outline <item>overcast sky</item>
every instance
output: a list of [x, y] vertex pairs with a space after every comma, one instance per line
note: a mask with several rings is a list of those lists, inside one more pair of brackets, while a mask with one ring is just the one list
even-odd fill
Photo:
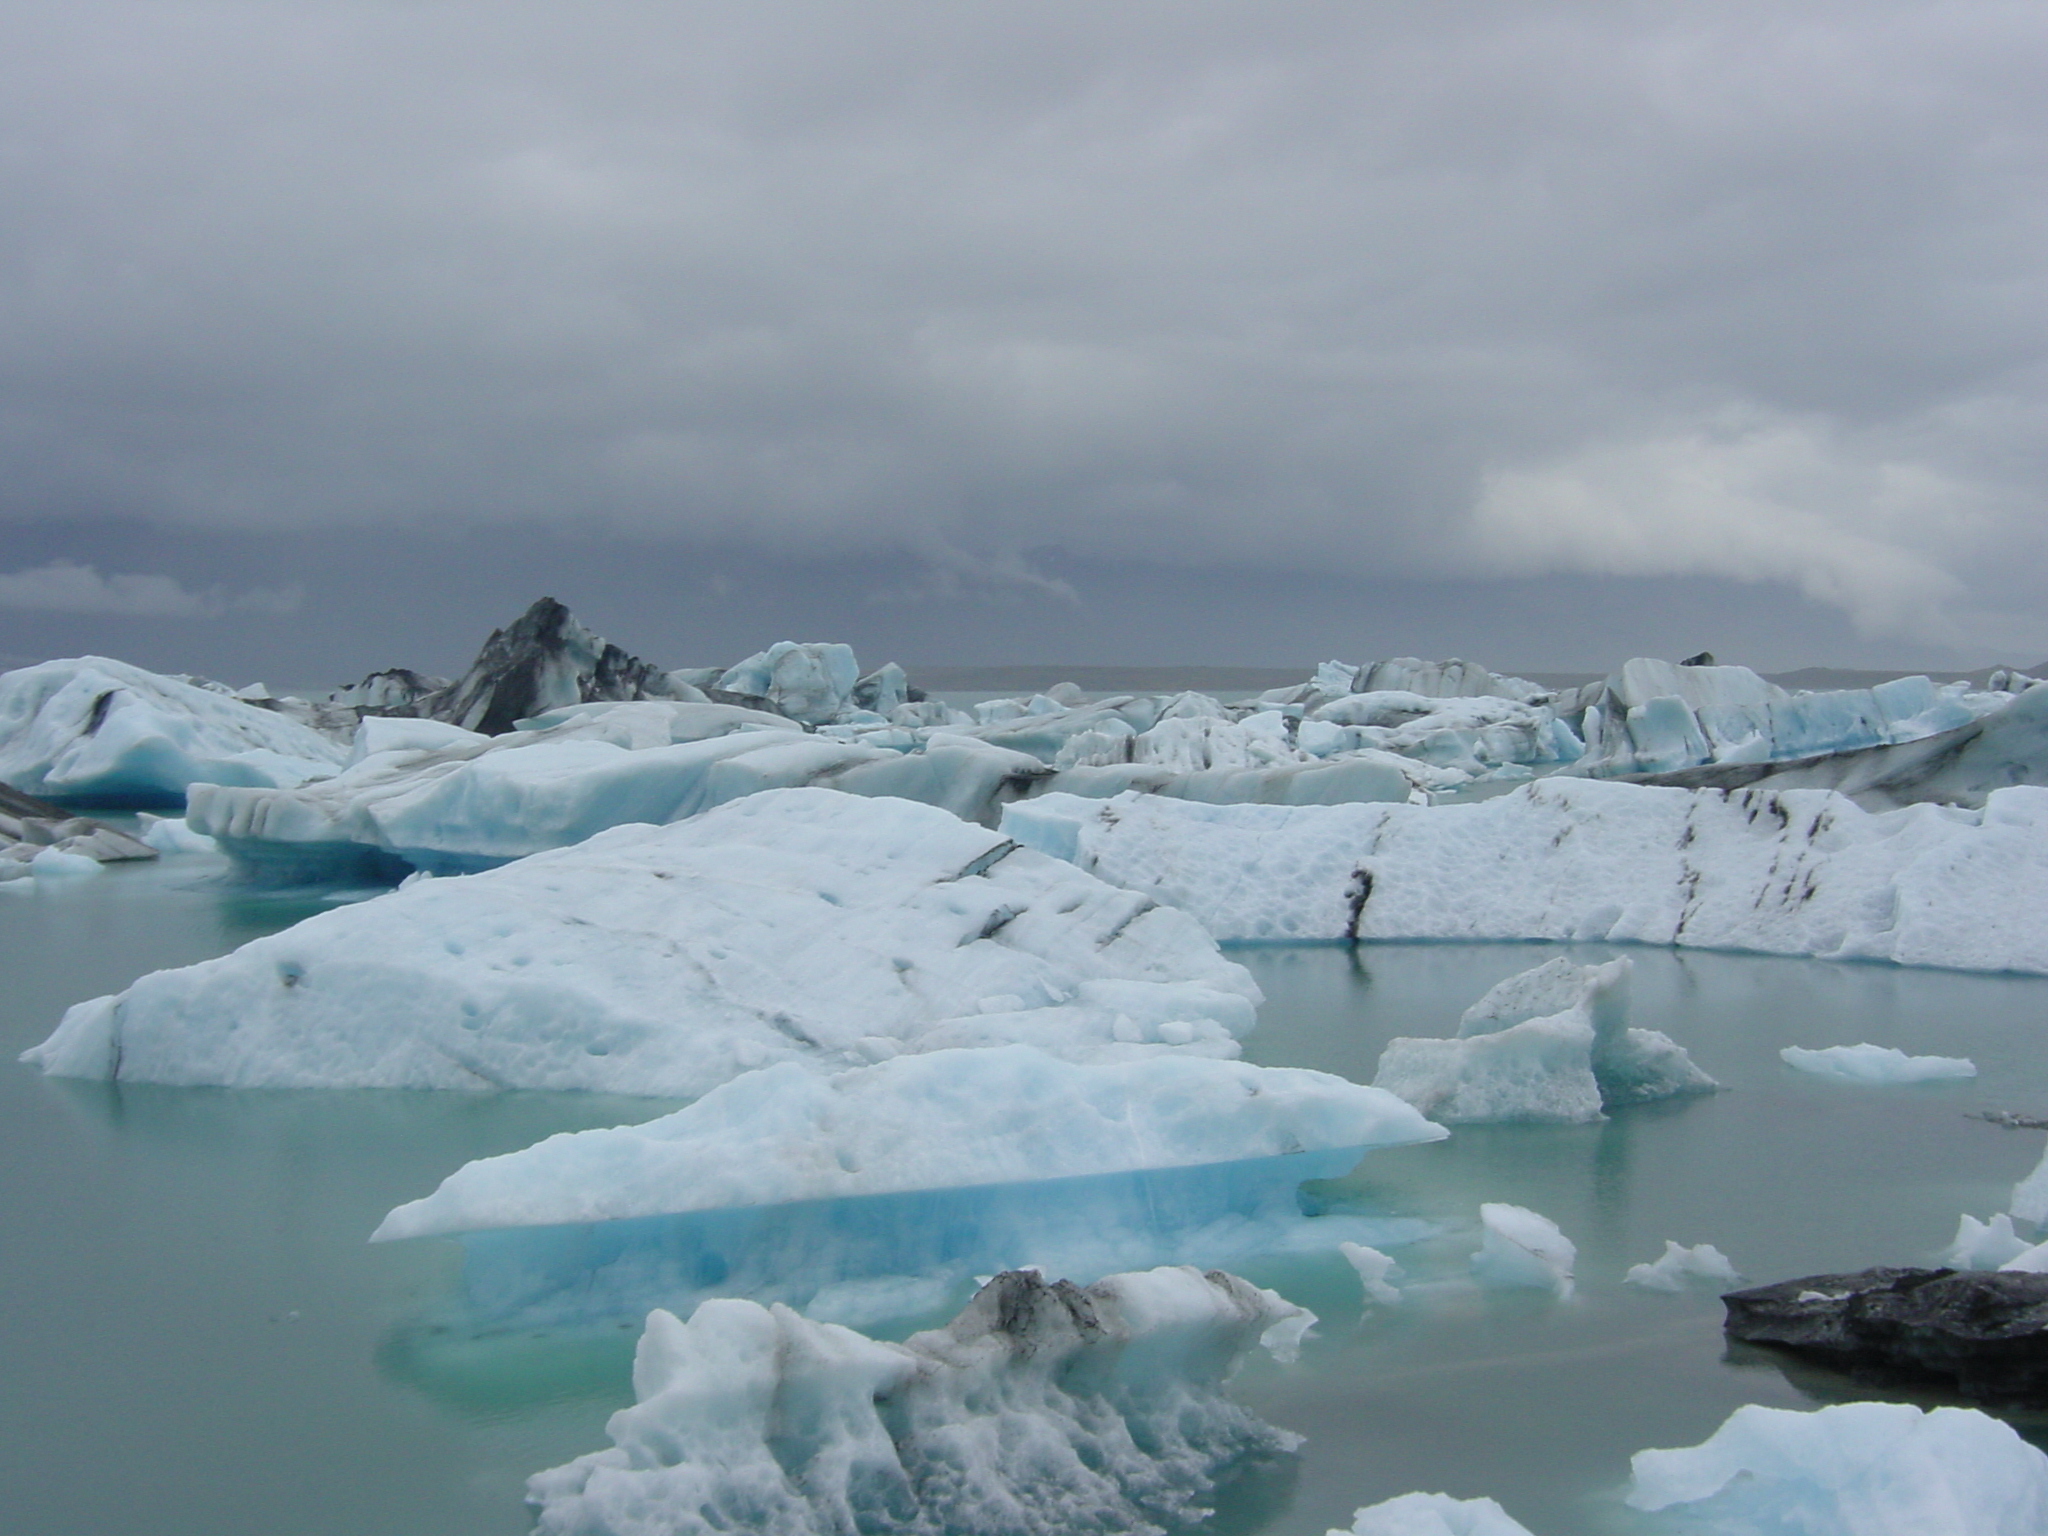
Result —
[[1197, 0], [551, 3], [5, 0], [0, 73], [0, 663], [89, 649], [246, 680], [333, 681], [397, 661], [445, 671], [543, 590], [622, 644], [669, 664], [725, 661], [777, 638], [849, 638], [868, 660], [1278, 663], [1417, 652], [1541, 670], [1701, 649], [1764, 666], [2033, 663], [2048, 657], [2048, 6], [2028, 3], [1201, 3]]

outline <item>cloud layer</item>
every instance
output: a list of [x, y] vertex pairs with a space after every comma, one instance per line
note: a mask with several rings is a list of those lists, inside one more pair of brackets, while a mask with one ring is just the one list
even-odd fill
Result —
[[69, 614], [91, 614], [138, 618], [218, 618], [231, 613], [286, 617], [301, 608], [304, 596], [302, 588], [257, 588], [230, 595], [215, 589], [195, 593], [171, 576], [156, 574], [102, 574], [93, 567], [62, 559], [37, 568], [0, 574], [0, 609]]
[[2031, 573], [2045, 557], [2047, 11], [2020, 4], [1375, 5], [817, 3], [383, 6], [79, 2], [17, 9], [0, 72], [0, 232], [0, 519], [133, 518], [214, 530], [580, 526], [799, 557], [909, 550], [933, 580], [1057, 592], [1059, 559], [1444, 579], [1572, 572], [1778, 581], [1880, 633], [2048, 651]]

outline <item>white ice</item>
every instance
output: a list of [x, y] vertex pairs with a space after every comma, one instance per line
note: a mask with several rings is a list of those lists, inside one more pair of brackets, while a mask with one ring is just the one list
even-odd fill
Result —
[[344, 750], [319, 733], [287, 717], [236, 698], [224, 690], [149, 672], [116, 660], [90, 656], [45, 663], [0, 675], [0, 781], [39, 798], [110, 805], [180, 805], [190, 784], [199, 781], [250, 786], [289, 786], [338, 771]]
[[2015, 1232], [2011, 1215], [2000, 1212], [1984, 1223], [1967, 1214], [1961, 1215], [1955, 1240], [1939, 1257], [1937, 1262], [1945, 1266], [1965, 1270], [1997, 1270], [2027, 1252], [2031, 1246]]
[[2016, 1185], [2009, 1204], [2010, 1213], [2014, 1218], [2040, 1226], [2048, 1225], [2048, 1150], [2044, 1150], [2042, 1158], [2033, 1170]]
[[1350, 1527], [1329, 1532], [1327, 1536], [1531, 1536], [1530, 1532], [1491, 1498], [1457, 1499], [1445, 1494], [1414, 1492], [1356, 1510]]
[[1727, 1257], [1709, 1243], [1686, 1248], [1673, 1240], [1666, 1240], [1664, 1252], [1657, 1260], [1630, 1266], [1623, 1281], [1648, 1289], [1674, 1293], [1684, 1292], [1692, 1281], [1701, 1281], [1718, 1286], [1739, 1284], [1741, 1277]]
[[632, 1094], [692, 1097], [748, 1070], [794, 1059], [829, 1068], [862, 1065], [901, 1051], [1025, 1041], [1076, 1060], [1111, 1056], [1148, 1043], [1225, 1056], [1254, 1021], [1255, 984], [1184, 914], [1108, 885], [932, 807], [813, 789], [754, 795], [672, 827], [628, 826], [476, 876], [419, 880], [398, 891], [322, 913], [207, 963], [143, 976], [124, 993], [74, 1006], [49, 1040], [24, 1055], [54, 1075], [249, 1087], [581, 1088]]
[[1600, 1119], [1605, 1107], [1712, 1090], [1716, 1083], [1693, 1064], [1685, 1051], [1660, 1032], [1628, 1027], [1628, 987], [1633, 962], [1625, 957], [1599, 965], [1582, 966], [1559, 957], [1498, 983], [1462, 1016], [1458, 1038], [1399, 1037], [1387, 1043], [1374, 1082], [1408, 1101], [1433, 1118], [1450, 1124], [1508, 1120], [1576, 1123]]
[[1391, 1277], [1400, 1272], [1400, 1267], [1392, 1257], [1372, 1246], [1351, 1242], [1339, 1244], [1339, 1251], [1358, 1274], [1366, 1299], [1384, 1305], [1399, 1304], [1402, 1293], [1391, 1281]]
[[1961, 1408], [1920, 1409], [1906, 1404], [1855, 1402], [1802, 1412], [1751, 1405], [1738, 1408], [1704, 1444], [1683, 1449], [1641, 1451], [1634, 1456], [1628, 1505], [1641, 1511], [1682, 1510], [1702, 1536], [2034, 1536], [2048, 1529], [2048, 1456], [2026, 1443], [2009, 1425], [1976, 1410]]
[[2008, 1272], [2041, 1273], [2048, 1272], [2048, 1241], [2037, 1245], [2029, 1246], [1996, 1266], [1999, 1271]]
[[1062, 1536], [1088, 1531], [1150, 1536], [1199, 1518], [1220, 1474], [1249, 1455], [1292, 1451], [1299, 1439], [1263, 1423], [1222, 1395], [1221, 1387], [1242, 1357], [1265, 1339], [1285, 1352], [1314, 1317], [1278, 1296], [1222, 1272], [1168, 1269], [1111, 1276], [1083, 1289], [1018, 1271], [996, 1276], [950, 1325], [893, 1344], [741, 1299], [704, 1302], [686, 1323], [659, 1309], [648, 1317], [633, 1367], [635, 1403], [609, 1419], [611, 1446], [529, 1480], [539, 1536], [838, 1536], [859, 1531]]
[[741, 1076], [679, 1111], [644, 1124], [558, 1135], [524, 1150], [468, 1163], [429, 1196], [393, 1210], [376, 1233], [378, 1240], [490, 1228], [588, 1222], [700, 1210], [1204, 1165], [1319, 1151], [1404, 1145], [1441, 1139], [1446, 1133], [1393, 1096], [1328, 1074], [1157, 1052], [1125, 1061], [1064, 1062], [1028, 1045], [915, 1054], [825, 1078], [793, 1061]]
[[1785, 1047], [1778, 1053], [1786, 1064], [1801, 1072], [1847, 1082], [1884, 1085], [1970, 1078], [1976, 1076], [1976, 1066], [1967, 1059], [1936, 1056], [1910, 1056], [1894, 1048], [1865, 1043], [1816, 1049]]
[[1481, 803], [1448, 805], [1211, 806], [1129, 794], [1104, 804], [1052, 795], [1005, 808], [1003, 826], [1011, 837], [1186, 910], [1223, 941], [1366, 939], [1608, 940], [2044, 974], [2048, 961], [2048, 788], [2021, 786], [1996, 791], [1980, 811], [1924, 805], [1875, 814], [1828, 790], [1705, 791], [1549, 778]]
[[1502, 1203], [1486, 1203], [1481, 1206], [1482, 1246], [1471, 1262], [1472, 1274], [1482, 1285], [1499, 1289], [1535, 1289], [1551, 1291], [1561, 1298], [1572, 1295], [1576, 1248], [1552, 1221], [1524, 1207]]

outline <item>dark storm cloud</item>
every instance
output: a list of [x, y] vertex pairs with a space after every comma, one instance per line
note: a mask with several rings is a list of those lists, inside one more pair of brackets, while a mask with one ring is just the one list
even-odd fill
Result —
[[111, 518], [250, 534], [575, 525], [624, 539], [756, 550], [765, 560], [907, 551], [922, 593], [979, 584], [1061, 602], [1062, 561], [1439, 581], [1573, 575], [1779, 582], [1875, 634], [2048, 651], [2033, 575], [2042, 557], [2048, 13], [2033, 5], [975, 5], [78, 4], [12, 9], [0, 84], [0, 510], [18, 523]]

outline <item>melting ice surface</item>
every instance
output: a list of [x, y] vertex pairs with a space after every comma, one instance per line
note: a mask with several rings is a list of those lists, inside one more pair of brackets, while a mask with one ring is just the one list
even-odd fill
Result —
[[[1752, 1280], [1932, 1259], [1954, 1238], [1959, 1212], [1998, 1213], [2041, 1155], [2042, 1135], [1967, 1118], [1969, 1110], [2048, 1114], [2048, 983], [2034, 978], [1591, 946], [1565, 951], [1576, 964], [1633, 956], [1633, 1021], [1670, 1032], [1729, 1093], [1619, 1109], [1585, 1126], [1464, 1126], [1444, 1143], [1374, 1152], [1354, 1173], [1306, 1183], [1309, 1219], [1413, 1224], [1364, 1243], [1399, 1262], [1400, 1305], [1366, 1307], [1358, 1272], [1336, 1248], [1224, 1258], [1225, 1245], [1192, 1237], [1188, 1258], [1233, 1269], [1323, 1317], [1295, 1366], [1253, 1360], [1229, 1390], [1257, 1419], [1307, 1437], [1300, 1454], [1223, 1493], [1219, 1530], [1305, 1536], [1350, 1527], [1354, 1511], [1421, 1489], [1496, 1500], [1537, 1536], [1650, 1530], [1619, 1503], [1636, 1450], [1702, 1444], [1744, 1402], [1810, 1410], [1817, 1400], [1768, 1363], [1725, 1357], [1711, 1285], [1660, 1295], [1621, 1280], [1671, 1239], [1714, 1246]], [[23, 1530], [288, 1531], [298, 1536], [517, 1536], [530, 1530], [524, 1479], [604, 1445], [606, 1417], [631, 1403], [630, 1360], [640, 1324], [592, 1331], [463, 1323], [461, 1249], [447, 1240], [366, 1246], [381, 1216], [474, 1159], [529, 1146], [550, 1133], [650, 1119], [675, 1105], [592, 1095], [214, 1091], [59, 1081], [20, 1068], [0, 1074], [0, 1223], [17, 1234], [0, 1269], [0, 1338], [12, 1390], [0, 1396], [0, 1462]], [[39, 1041], [69, 1003], [126, 987], [140, 970], [201, 960], [318, 907], [318, 900], [188, 888], [173, 860], [0, 897], [0, 1027], [11, 1050]], [[1536, 945], [1444, 945], [1237, 951], [1268, 996], [1246, 1057], [1367, 1080], [1390, 1037], [1449, 1034], [1480, 993], [1554, 953]], [[1514, 1203], [1553, 1220], [1577, 1247], [1574, 1299], [1478, 1288], [1469, 1278], [1481, 1203]], [[1973, 1059], [1978, 1078], [1864, 1093], [1785, 1070], [1779, 1048], [1862, 1043]], [[896, 1338], [943, 1323], [967, 1302], [973, 1276], [888, 1303], [919, 1312], [868, 1332]], [[878, 1297], [841, 1294], [842, 1317], [877, 1315]]]

